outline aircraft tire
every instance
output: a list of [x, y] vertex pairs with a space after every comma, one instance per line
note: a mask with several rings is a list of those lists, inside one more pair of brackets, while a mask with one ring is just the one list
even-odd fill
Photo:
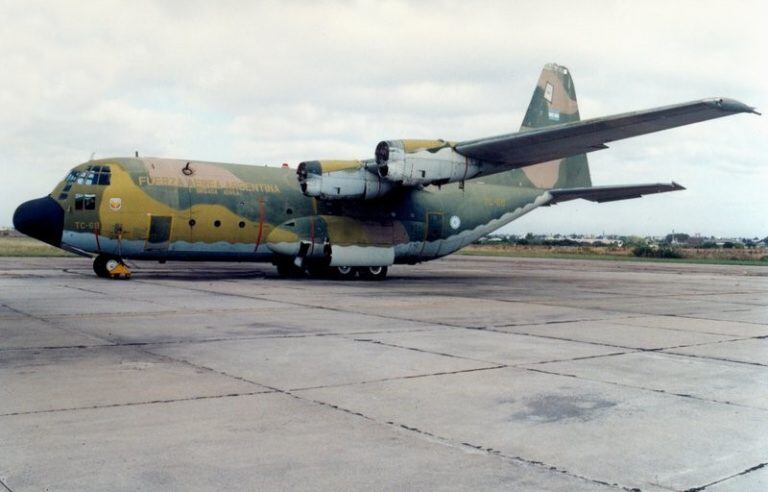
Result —
[[363, 267], [358, 269], [360, 278], [367, 280], [383, 280], [386, 278], [388, 271], [388, 267], [384, 266], [380, 266], [376, 267]]
[[107, 269], [107, 262], [112, 258], [106, 255], [97, 255], [93, 262], [93, 269], [96, 275], [101, 278], [109, 278], [109, 273]]
[[282, 277], [291, 278], [300, 278], [304, 276], [304, 270], [298, 267], [291, 261], [281, 261], [276, 264], [278, 275]]
[[311, 264], [305, 268], [310, 277], [322, 279], [325, 278], [332, 278], [334, 275], [335, 269], [321, 264]]
[[334, 277], [341, 280], [354, 280], [357, 276], [358, 272], [357, 268], [340, 266], [338, 267], [333, 267]]

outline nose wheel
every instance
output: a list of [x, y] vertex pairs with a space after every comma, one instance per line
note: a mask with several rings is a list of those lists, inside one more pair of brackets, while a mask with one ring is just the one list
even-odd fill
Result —
[[130, 278], [132, 274], [127, 265], [119, 258], [106, 255], [98, 255], [94, 260], [93, 265], [93, 269], [97, 276], [101, 278], [121, 279], [126, 280]]

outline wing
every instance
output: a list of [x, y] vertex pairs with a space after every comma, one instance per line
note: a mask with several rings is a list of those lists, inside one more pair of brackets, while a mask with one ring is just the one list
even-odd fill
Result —
[[579, 198], [599, 203], [613, 201], [636, 198], [642, 197], [644, 195], [674, 191], [684, 190], [684, 187], [674, 182], [667, 184], [662, 183], [627, 185], [605, 186], [592, 187], [551, 189], [547, 192], [553, 197], [546, 205], [550, 205]]
[[518, 168], [579, 154], [607, 148], [605, 144], [609, 142], [739, 113], [757, 113], [755, 109], [735, 100], [722, 98], [713, 98], [629, 113], [534, 129], [517, 133], [462, 142], [455, 145], [455, 150], [463, 156], [500, 164], [507, 169]]

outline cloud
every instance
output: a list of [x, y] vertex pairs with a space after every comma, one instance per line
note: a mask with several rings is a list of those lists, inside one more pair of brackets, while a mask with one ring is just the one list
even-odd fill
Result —
[[[542, 63], [555, 61], [569, 66], [575, 78], [583, 118], [717, 95], [731, 96], [768, 109], [768, 70], [764, 65], [768, 36], [761, 23], [768, 11], [762, 2], [591, 2], [587, 4], [554, 0], [547, 2], [98, 2], [94, 3], [4, 2], [0, 7], [0, 61], [5, 70], [0, 80], [0, 163], [7, 192], [0, 195], [0, 225], [7, 225], [18, 202], [47, 193], [68, 168], [96, 152], [98, 156], [141, 154], [275, 165], [320, 157], [368, 158], [378, 140], [401, 137], [463, 139], [510, 132], [518, 127]], [[760, 210], [768, 209], [768, 199], [763, 192], [768, 138], [768, 119], [739, 116], [622, 142], [591, 156], [594, 182], [609, 183], [678, 179], [691, 191], [613, 205], [569, 204], [527, 216], [518, 226], [555, 231], [571, 226], [583, 231], [635, 228], [629, 232], [659, 232], [706, 217], [701, 225], [735, 234], [752, 234], [768, 228]], [[675, 208], [674, 218], [663, 209]]]

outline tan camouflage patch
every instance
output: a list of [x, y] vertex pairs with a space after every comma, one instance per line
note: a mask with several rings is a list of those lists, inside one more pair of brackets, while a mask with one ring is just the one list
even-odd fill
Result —
[[403, 146], [406, 153], [414, 153], [423, 150], [446, 146], [447, 145], [451, 145], [451, 143], [440, 139], [436, 140], [429, 140], [411, 139], [409, 140], [402, 140]]
[[323, 173], [327, 173], [336, 171], [347, 170], [355, 170], [359, 169], [362, 165], [361, 161], [357, 160], [320, 160], [321, 169]]
[[522, 170], [528, 179], [538, 188], [553, 188], [557, 181], [559, 176], [560, 163], [562, 163], [562, 159], [560, 159], [522, 168]]
[[[227, 183], [241, 182], [242, 180], [223, 166], [213, 163], [180, 160], [176, 159], [150, 158], [141, 159], [146, 167], [149, 177], [160, 182], [164, 179], [201, 181]], [[188, 174], [183, 171], [186, 167], [190, 170]]]
[[548, 68], [544, 69], [538, 82], [538, 86], [543, 90], [546, 96], [550, 91], [547, 87], [548, 83], [552, 87], [551, 92], [551, 97], [546, 98], [549, 103], [550, 108], [560, 113], [572, 115], [578, 112], [578, 107], [577, 102], [569, 97], [568, 92], [565, 87], [563, 81], [564, 74], [561, 74], [558, 70], [565, 69], [561, 67], [557, 69]]

